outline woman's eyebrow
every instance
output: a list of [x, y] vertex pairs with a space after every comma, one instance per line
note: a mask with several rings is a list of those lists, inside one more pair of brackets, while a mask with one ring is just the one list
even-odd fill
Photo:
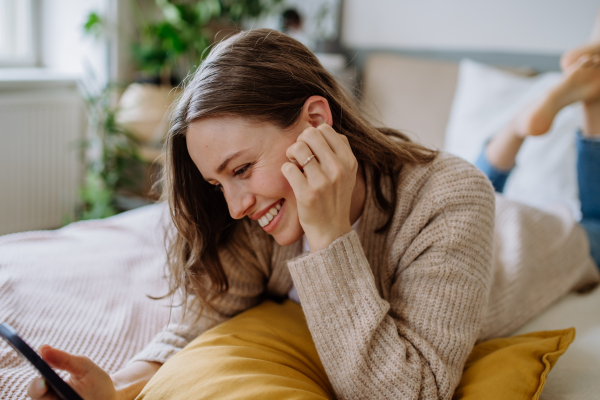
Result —
[[227, 166], [229, 162], [238, 157], [248, 150], [250, 149], [245, 149], [237, 152], [231, 155], [224, 160], [219, 166], [216, 170], [217, 174], [220, 174]]
[[[229, 162], [240, 156], [244, 153], [250, 149], [248, 147], [247, 149], [241, 150], [232, 154], [225, 159], [219, 166], [216, 170], [216, 173], [219, 174], [226, 168]], [[207, 181], [214, 179], [204, 176], [204, 180]]]

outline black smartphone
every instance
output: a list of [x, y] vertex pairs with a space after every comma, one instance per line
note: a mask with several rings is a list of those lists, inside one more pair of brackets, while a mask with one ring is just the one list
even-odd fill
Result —
[[0, 323], [0, 337], [6, 340], [11, 347], [20, 355], [31, 363], [41, 374], [50, 388], [63, 400], [83, 400], [65, 381], [61, 379], [47, 363], [22, 339], [18, 335], [16, 331], [9, 325], [5, 323]]

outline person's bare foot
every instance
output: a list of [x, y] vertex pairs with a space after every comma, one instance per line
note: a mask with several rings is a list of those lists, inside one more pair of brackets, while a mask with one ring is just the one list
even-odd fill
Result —
[[593, 55], [584, 55], [578, 61], [567, 68], [564, 72], [565, 76], [563, 80], [553, 91], [558, 101], [558, 106], [564, 107], [577, 101], [590, 102], [600, 100], [600, 53]]
[[[564, 71], [568, 69], [582, 57], [585, 56], [592, 57], [600, 54], [600, 8], [599, 10], [590, 36], [589, 43], [585, 45], [566, 52], [562, 56], [560, 61], [561, 67]], [[584, 125], [582, 129], [583, 136], [600, 136], [600, 98], [591, 100], [583, 101], [584, 117]]]
[[560, 62], [561, 69], [564, 71], [582, 57], [582, 56], [587, 55], [600, 54], [600, 10], [599, 8], [595, 21], [588, 43], [584, 45], [565, 52], [562, 56]]
[[519, 137], [536, 136], [546, 133], [551, 127], [555, 117], [561, 109], [577, 101], [588, 103], [600, 102], [600, 55], [589, 56], [585, 55], [565, 70], [563, 80], [545, 96], [522, 111], [513, 121], [513, 130]]
[[568, 51], [561, 56], [560, 63], [561, 68], [564, 72], [582, 57], [586, 55], [591, 56], [596, 54], [600, 54], [600, 38], [594, 42], [588, 44]]

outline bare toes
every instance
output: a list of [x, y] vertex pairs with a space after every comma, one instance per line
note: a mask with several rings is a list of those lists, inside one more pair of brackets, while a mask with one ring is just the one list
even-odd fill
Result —
[[578, 59], [571, 63], [568, 67], [564, 69], [565, 74], [567, 75], [571, 75], [575, 73], [575, 71], [582, 69], [587, 68], [593, 65], [593, 56], [589, 54], [583, 54], [585, 55], [581, 55]]
[[576, 48], [568, 51], [563, 54], [560, 60], [560, 65], [562, 70], [565, 71], [574, 64], [578, 62], [583, 56], [587, 56], [600, 53], [600, 41], [595, 41], [597, 42], [591, 44]]
[[585, 68], [590, 67], [592, 66], [594, 62], [593, 60], [594, 60], [593, 56], [588, 55], [584, 55], [577, 60], [576, 66]]

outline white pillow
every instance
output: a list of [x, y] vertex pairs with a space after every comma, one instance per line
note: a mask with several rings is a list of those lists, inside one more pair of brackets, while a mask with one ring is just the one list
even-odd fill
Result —
[[[460, 66], [457, 87], [446, 132], [444, 150], [474, 163], [478, 157], [485, 142], [506, 126], [517, 112], [555, 86], [561, 78], [561, 74], [557, 72], [545, 73], [532, 78], [520, 76], [469, 60], [462, 60]], [[504, 191], [506, 197], [541, 208], [548, 208], [559, 204], [567, 206], [576, 219], [581, 218], [576, 169], [575, 131], [583, 125], [583, 115], [580, 103], [565, 108], [558, 115], [550, 131], [543, 136], [527, 138], [517, 157], [516, 166], [507, 181]]]

